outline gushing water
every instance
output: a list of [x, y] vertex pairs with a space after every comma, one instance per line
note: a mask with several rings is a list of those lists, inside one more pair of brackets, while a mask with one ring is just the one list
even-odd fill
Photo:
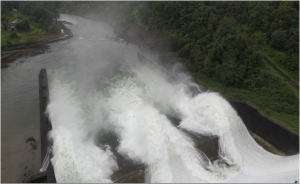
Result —
[[[176, 77], [171, 79], [169, 74], [157, 66], [139, 62], [133, 51], [114, 47], [123, 53], [123, 57], [116, 57], [107, 50], [104, 54], [109, 55], [114, 59], [107, 58], [102, 55], [85, 60], [78, 59], [77, 64], [72, 63], [68, 71], [61, 70], [49, 72], [50, 84], [50, 103], [47, 108], [53, 127], [50, 135], [54, 141], [52, 162], [54, 167], [57, 182], [111, 182], [111, 175], [119, 168], [114, 154], [111, 150], [111, 146], [123, 155], [138, 163], [143, 163], [147, 166], [146, 175], [146, 182], [271, 182], [292, 182], [299, 178], [299, 155], [284, 157], [271, 154], [259, 146], [251, 137], [241, 119], [227, 101], [217, 93], [209, 92], [201, 92], [199, 87], [191, 81], [189, 75], [174, 68], [168, 71]], [[197, 150], [191, 138], [184, 133], [182, 129], [199, 134], [219, 136], [219, 159], [212, 162]], [[102, 132], [109, 131], [116, 135], [117, 144], [110, 144], [106, 141], [98, 141], [106, 139]], [[168, 116], [178, 117], [181, 121], [178, 127], [174, 126]], [[190, 89], [191, 86], [196, 87], [200, 93], [194, 95]]]

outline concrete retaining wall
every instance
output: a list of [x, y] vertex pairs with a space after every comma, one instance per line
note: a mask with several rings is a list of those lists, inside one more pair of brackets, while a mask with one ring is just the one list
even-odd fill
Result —
[[269, 152], [270, 152], [277, 155], [284, 156], [286, 155], [281, 151], [279, 150], [269, 143], [256, 134], [252, 132], [252, 131], [248, 129], [248, 130], [250, 134], [257, 143], [258, 144], [262, 147]]
[[275, 122], [260, 114], [258, 110], [251, 106], [246, 103], [233, 101], [229, 101], [243, 121], [247, 128], [256, 134], [275, 147], [281, 151], [286, 155], [292, 155], [299, 154], [299, 136], [281, 125]]
[[10, 45], [2, 46], [1, 48], [2, 52], [5, 51], [20, 50], [22, 49], [37, 48], [45, 46], [48, 43], [45, 41], [42, 41], [38, 42], [31, 43], [19, 44]]
[[62, 21], [58, 21], [58, 23], [62, 29], [63, 29], [65, 34], [69, 36], [73, 36], [72, 31], [68, 28], [67, 27]]
[[68, 35], [66, 36], [52, 41], [48, 41], [48, 43], [51, 43], [64, 40], [68, 39], [73, 37], [73, 34], [71, 30], [65, 26], [65, 24], [61, 21], [57, 21], [58, 24], [60, 28], [64, 30], [65, 35]]
[[46, 114], [46, 108], [50, 100], [49, 95], [48, 81], [47, 76], [46, 69], [42, 69], [39, 74], [39, 93], [40, 113], [40, 130], [41, 150], [41, 163], [42, 163], [46, 154], [48, 146], [50, 146], [48, 141], [48, 137], [47, 136], [48, 132], [52, 130], [52, 126], [50, 121], [49, 120], [47, 115]]
[[[52, 142], [48, 137], [48, 132], [52, 130], [52, 125], [46, 113], [46, 109], [48, 104], [50, 100], [49, 93], [48, 81], [46, 69], [41, 69], [41, 70], [39, 74], [39, 94], [40, 116], [40, 130], [41, 152], [41, 164], [42, 164], [46, 155], [48, 148], [52, 146]], [[51, 163], [50, 161], [48, 168], [43, 172], [32, 175], [28, 181], [29, 182], [42, 182], [55, 183], [56, 181], [54, 171]]]

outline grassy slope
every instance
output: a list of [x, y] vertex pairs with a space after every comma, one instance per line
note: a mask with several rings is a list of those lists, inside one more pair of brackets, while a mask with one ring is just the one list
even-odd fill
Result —
[[34, 23], [30, 21], [30, 18], [31, 17], [22, 15], [20, 12], [14, 12], [13, 14], [12, 12], [12, 17], [10, 18], [10, 22], [18, 18], [18, 17], [23, 20], [29, 20], [29, 22], [30, 26], [30, 31], [26, 32], [23, 32], [17, 31], [17, 34], [19, 38], [10, 39], [10, 35], [12, 32], [12, 31], [1, 29], [1, 44], [2, 46], [7, 45], [7, 42], [8, 40], [12, 43], [10, 44], [26, 43], [33, 41], [38, 38], [40, 38], [46, 36], [46, 34], [45, 30], [41, 29], [39, 23]]
[[[219, 93], [227, 99], [231, 100], [242, 101], [246, 102], [252, 106], [256, 108], [264, 115], [268, 117], [274, 121], [286, 127], [299, 135], [299, 115], [292, 115], [283, 113], [279, 113], [268, 108], [267, 106], [257, 105], [258, 102], [261, 102], [261, 104], [268, 104], [269, 99], [261, 97], [255, 90], [253, 91], [232, 87], [225, 87], [223, 84], [208, 77], [204, 74], [199, 72], [193, 74], [201, 85], [206, 88]], [[292, 91], [295, 96], [299, 97], [298, 91], [292, 87], [280, 76], [266, 63], [264, 63], [266, 70], [270, 71], [271, 74], [279, 77], [280, 83], [284, 83], [287, 88], [287, 90]]]
[[[286, 53], [275, 50], [268, 46], [264, 46], [264, 50], [263, 52], [266, 57], [277, 67], [286, 75], [290, 78], [296, 83], [299, 85], [299, 73], [294, 73], [286, 69], [282, 66], [280, 65], [279, 60], [282, 58], [286, 58], [284, 57], [288, 54]], [[297, 58], [293, 58], [299, 60], [299, 55], [298, 57], [296, 53], [295, 55], [293, 52], [292, 56]]]
[[11, 51], [1, 52], [1, 56], [6, 55], [12, 54], [19, 51], [20, 50], [15, 50]]

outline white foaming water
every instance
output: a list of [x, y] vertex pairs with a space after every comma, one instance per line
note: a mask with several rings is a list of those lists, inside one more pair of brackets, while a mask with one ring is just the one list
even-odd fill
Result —
[[292, 182], [299, 179], [299, 155], [284, 157], [272, 154], [266, 151], [256, 143], [247, 130], [241, 119], [227, 101], [221, 97], [216, 93], [202, 93], [190, 101], [183, 110], [185, 115], [180, 126], [190, 131], [199, 132], [203, 132], [203, 130], [210, 130], [207, 132], [219, 135], [220, 136], [221, 150], [221, 154], [231, 163], [243, 168], [242, 173], [231, 179], [231, 182]]
[[53, 126], [50, 136], [53, 138], [54, 142], [53, 148], [54, 156], [51, 161], [52, 161], [54, 168], [57, 182], [68, 182], [72, 183], [85, 182], [83, 183], [92, 182], [104, 182], [106, 183], [111, 182], [110, 177], [114, 170], [118, 167], [110, 150], [108, 149], [105, 151], [100, 149], [95, 145], [93, 140], [87, 134], [91, 132], [88, 130], [94, 128], [93, 123], [86, 118], [85, 115], [82, 104], [80, 104], [80, 99], [76, 98], [76, 94], [72, 90], [72, 85], [62, 85], [57, 81], [53, 82], [53, 87], [50, 92], [51, 96], [51, 102], [48, 106], [49, 116]]
[[[271, 182], [293, 182], [299, 178], [299, 155], [284, 157], [272, 154], [268, 152], [258, 145], [250, 135], [241, 119], [226, 100], [216, 93], [199, 93], [196, 97], [192, 98], [190, 93], [188, 93], [187, 84], [178, 83], [174, 85], [166, 82], [163, 75], [155, 71], [147, 69], [143, 66], [139, 66], [134, 70], [142, 81], [147, 84], [147, 94], [152, 97], [154, 102], [161, 103], [158, 107], [167, 113], [169, 111], [174, 112], [181, 117], [182, 120], [179, 127], [183, 128], [192, 132], [209, 135], [216, 135], [220, 137], [219, 142], [220, 150], [219, 154], [230, 166], [229, 168], [223, 167], [218, 162], [213, 163], [213, 170], [226, 174], [228, 178], [232, 178], [229, 182], [258, 182], [262, 181]], [[240, 171], [241, 173], [237, 175]]]
[[[93, 77], [86, 77], [82, 85], [72, 81], [67, 85], [58, 79], [51, 83], [50, 95], [51, 99], [48, 109], [53, 128], [51, 136], [54, 140], [53, 150], [54, 154], [52, 161], [55, 171], [57, 182], [111, 182], [110, 177], [118, 167], [113, 154], [109, 149], [103, 150], [96, 145], [95, 141], [98, 131], [104, 129], [110, 129], [118, 135], [119, 141], [117, 151], [135, 161], [144, 163], [147, 167], [146, 181], [152, 182], [292, 182], [299, 178], [299, 155], [284, 157], [274, 155], [266, 151], [257, 144], [250, 135], [242, 121], [228, 102], [216, 93], [201, 93], [193, 98], [188, 86], [195, 85], [186, 80], [180, 80], [181, 73], [173, 83], [169, 83], [167, 77], [160, 70], [144, 65], [129, 62], [124, 71], [107, 80], [105, 88], [97, 91], [97, 86], [92, 85]], [[182, 118], [179, 127], [195, 133], [219, 136], [220, 155], [227, 166], [218, 161], [211, 163], [197, 151], [192, 140], [172, 124], [165, 115], [173, 115]], [[93, 71], [90, 76], [94, 75], [97, 71], [93, 65], [94, 70], [85, 71]], [[88, 75], [85, 72], [82, 76]]]
[[[170, 71], [176, 79], [171, 79], [165, 71], [153, 66], [137, 62], [136, 53], [126, 49], [116, 44], [106, 43], [105, 47], [98, 43], [99, 49], [92, 50], [94, 46], [88, 39], [75, 41], [70, 47], [70, 51], [63, 53], [69, 58], [73, 58], [69, 61], [70, 67], [56, 73], [50, 73], [51, 84], [50, 97], [51, 101], [47, 108], [53, 125], [53, 129], [50, 135], [54, 141], [52, 162], [57, 182], [111, 182], [111, 176], [118, 168], [115, 157], [108, 147], [97, 143], [98, 133], [105, 129], [116, 133], [119, 144], [115, 150], [135, 161], [143, 163], [147, 166], [146, 175], [146, 182], [293, 182], [300, 177], [300, 156], [282, 157], [274, 155], [264, 150], [253, 140], [239, 116], [226, 100], [216, 93], [203, 92], [194, 97], [190, 89], [191, 85], [200, 91], [198, 86], [191, 82], [190, 77], [182, 72], [174, 70]], [[181, 129], [199, 134], [219, 136], [221, 161], [209, 162], [195, 147], [194, 143]], [[181, 121], [179, 127], [175, 127], [166, 116], [180, 117]], [[83, 31], [77, 30], [86, 37], [97, 34], [89, 34], [88, 26], [83, 26]], [[97, 37], [101, 38], [106, 36], [99, 33]], [[99, 29], [92, 29], [98, 33]], [[87, 25], [94, 26], [91, 22]]]
[[111, 92], [112, 96], [107, 102], [107, 106], [110, 110], [109, 120], [114, 124], [116, 130], [121, 139], [119, 148], [118, 149], [121, 153], [126, 154], [132, 159], [145, 163], [148, 167], [150, 182], [205, 182], [209, 181], [216, 182], [223, 182], [229, 180], [228, 176], [222, 173], [209, 171], [211, 165], [205, 164], [203, 158], [199, 155], [190, 139], [172, 125], [165, 115], [162, 114], [142, 98], [146, 91], [139, 87], [135, 80], [129, 77], [115, 84], [116, 85]]

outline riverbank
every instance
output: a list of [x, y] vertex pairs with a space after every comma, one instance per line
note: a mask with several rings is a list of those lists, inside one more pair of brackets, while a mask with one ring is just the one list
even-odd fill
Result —
[[[73, 35], [70, 29], [69, 29], [60, 21], [58, 21], [59, 29], [59, 30], [64, 30], [64, 33], [60, 31], [56, 34], [52, 33], [48, 33], [46, 37], [40, 38], [31, 43], [25, 44], [21, 44], [2, 46], [1, 48], [1, 52], [3, 53], [8, 52], [8, 54], [4, 54], [1, 58], [1, 68], [4, 68], [9, 67], [9, 64], [19, 58], [32, 56], [43, 53], [49, 48], [49, 44], [59, 41], [71, 38]], [[67, 33], [67, 35], [63, 34], [66, 33]]]

